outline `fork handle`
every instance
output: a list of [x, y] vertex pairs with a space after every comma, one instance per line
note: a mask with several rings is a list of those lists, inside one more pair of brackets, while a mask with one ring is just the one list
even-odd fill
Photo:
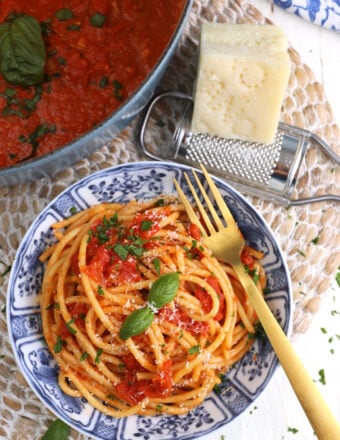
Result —
[[340, 439], [340, 425], [333, 415], [318, 388], [311, 378], [303, 364], [297, 355], [288, 339], [259, 292], [250, 276], [246, 273], [242, 263], [235, 263], [233, 266], [250, 300], [278, 358], [295, 393], [319, 440], [323, 440]]

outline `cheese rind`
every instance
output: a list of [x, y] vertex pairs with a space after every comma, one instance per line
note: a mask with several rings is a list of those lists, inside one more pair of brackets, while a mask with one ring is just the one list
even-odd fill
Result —
[[271, 143], [275, 136], [280, 116], [281, 108], [289, 77], [291, 65], [287, 50], [288, 46], [287, 38], [278, 27], [271, 25], [233, 25], [217, 23], [207, 23], [202, 25], [200, 52], [196, 88], [194, 94], [194, 106], [191, 129], [195, 133], [206, 133], [226, 138], [232, 138], [264, 143]]

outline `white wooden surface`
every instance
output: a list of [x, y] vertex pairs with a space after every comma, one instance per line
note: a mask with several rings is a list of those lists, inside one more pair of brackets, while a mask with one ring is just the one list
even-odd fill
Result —
[[[315, 440], [316, 437], [281, 367], [278, 367], [273, 379], [256, 402], [231, 423], [202, 438], [204, 440]], [[314, 318], [311, 325], [306, 333], [297, 337], [292, 341], [297, 353], [305, 365], [311, 376], [320, 388], [332, 411], [340, 422], [340, 289], [334, 280], [331, 288], [322, 301], [321, 306]], [[292, 45], [300, 55], [302, 59], [313, 71], [317, 79], [324, 87], [327, 98], [333, 110], [334, 116], [339, 125], [340, 121], [340, 35], [307, 22], [300, 18], [283, 10], [265, 0], [249, 0], [260, 12], [285, 30]], [[326, 383], [323, 385], [320, 381], [319, 371], [324, 370]], [[320, 439], [324, 440], [339, 440], [337, 439]]]
[[261, 13], [283, 29], [286, 33], [292, 46], [300, 55], [304, 63], [308, 65], [314, 73], [317, 79], [323, 86], [328, 100], [332, 108], [337, 123], [340, 124], [340, 33], [325, 29], [308, 22], [301, 18], [284, 10], [270, 2], [270, 0], [249, 0], [249, 3], [255, 6]]

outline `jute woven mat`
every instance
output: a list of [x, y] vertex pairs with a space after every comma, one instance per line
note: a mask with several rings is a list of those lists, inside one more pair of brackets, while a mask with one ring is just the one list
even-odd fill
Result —
[[[288, 263], [293, 285], [294, 308], [293, 321], [293, 337], [307, 330], [313, 314], [318, 310], [321, 296], [328, 288], [340, 263], [340, 222], [339, 207], [331, 204], [320, 203], [287, 209], [269, 202], [253, 198], [252, 202], [269, 223], [280, 243]], [[119, 136], [92, 155], [50, 179], [44, 179], [15, 186], [0, 188], [0, 273], [6, 269], [4, 263], [10, 265], [20, 242], [27, 229], [38, 214], [55, 196], [75, 181], [95, 171], [121, 163], [131, 162], [144, 159], [138, 149], [135, 138], [137, 123], [133, 123]], [[0, 318], [0, 438], [27, 440], [40, 439], [55, 416], [48, 411], [27, 385], [15, 362], [7, 335], [5, 309], [8, 275], [0, 276], [0, 304], [2, 312]], [[174, 58], [160, 86], [161, 90], [180, 90], [190, 94], [195, 73], [200, 26], [203, 21], [262, 24], [269, 21], [255, 8], [240, 0], [195, 0], [189, 22]], [[284, 104], [282, 118], [285, 122], [313, 131], [322, 138], [339, 154], [340, 131], [333, 118], [332, 112], [321, 85], [317, 82], [312, 72], [302, 61], [294, 49], [290, 48], [292, 71]], [[299, 198], [336, 191], [340, 186], [340, 173], [325, 155], [313, 150], [308, 150], [297, 187], [295, 196]], [[83, 435], [72, 430], [72, 439], [86, 439]]]

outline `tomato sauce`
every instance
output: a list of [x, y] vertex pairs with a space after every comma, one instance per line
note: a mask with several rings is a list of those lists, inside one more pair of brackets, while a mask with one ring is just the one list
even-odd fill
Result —
[[[167, 0], [68, 0], [2, 0], [0, 12], [0, 23], [4, 22], [11, 14], [27, 14], [37, 19], [41, 26], [47, 55], [45, 69], [45, 80], [40, 86], [20, 87], [7, 83], [0, 72], [0, 167], [9, 166], [32, 157], [37, 157], [53, 151], [87, 132], [114, 111], [140, 84], [158, 60], [175, 29], [186, 0], [173, 0], [170, 5]], [[93, 25], [92, 19], [95, 15], [106, 18], [100, 27]], [[60, 14], [63, 9], [69, 13]]]

